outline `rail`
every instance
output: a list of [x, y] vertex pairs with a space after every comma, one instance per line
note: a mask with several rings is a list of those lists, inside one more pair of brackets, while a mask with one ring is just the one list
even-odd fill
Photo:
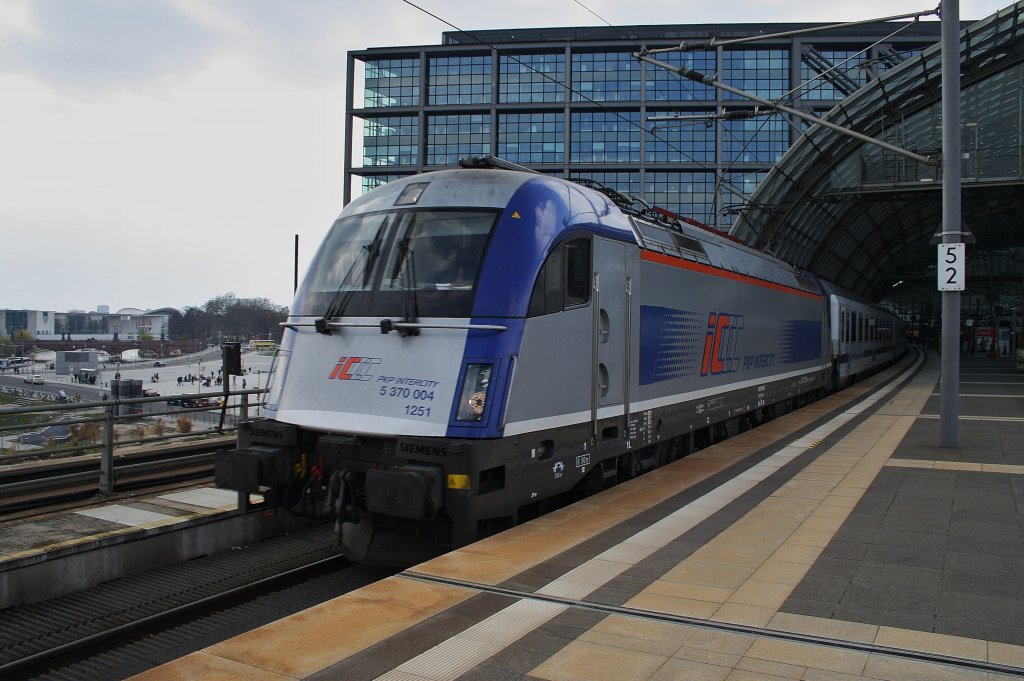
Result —
[[[134, 398], [116, 398], [102, 401], [67, 403], [51, 403], [29, 406], [0, 407], [0, 468], [32, 460], [52, 460], [79, 454], [98, 453], [100, 458], [98, 493], [108, 495], [115, 493], [114, 457], [129, 447], [149, 446], [166, 441], [199, 440], [237, 431], [237, 424], [258, 415], [265, 405], [261, 398], [268, 390], [261, 389], [209, 392]], [[8, 387], [4, 392], [32, 399], [52, 399], [52, 395], [29, 389]], [[152, 409], [157, 402], [167, 406], [163, 409]]]

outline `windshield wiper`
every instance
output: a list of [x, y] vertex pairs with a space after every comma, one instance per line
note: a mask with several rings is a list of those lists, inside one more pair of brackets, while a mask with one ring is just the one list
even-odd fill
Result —
[[[411, 234], [416, 223], [410, 222], [406, 232], [398, 243], [400, 254], [392, 271], [392, 280], [400, 279], [404, 293], [403, 298], [403, 317], [401, 321], [404, 324], [414, 324], [418, 316], [417, 282], [415, 272], [415, 254], [411, 246]], [[396, 328], [402, 336], [419, 336], [419, 328], [400, 326]], [[381, 334], [386, 334], [395, 329], [393, 321], [385, 318], [381, 323]]]

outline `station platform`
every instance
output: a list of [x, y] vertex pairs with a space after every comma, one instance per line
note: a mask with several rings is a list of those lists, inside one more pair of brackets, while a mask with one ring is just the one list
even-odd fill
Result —
[[0, 521], [0, 609], [46, 600], [85, 589], [110, 580], [215, 553], [305, 527], [309, 523], [284, 514], [269, 519], [259, 514], [238, 513], [238, 492], [208, 486], [191, 486], [155, 494], [125, 493], [110, 501], [89, 500], [67, 510], [48, 514]]
[[[840, 393], [554, 513], [405, 571], [393, 577], [144, 673], [138, 679], [513, 679], [561, 681], [572, 679], [997, 679], [1024, 676], [1024, 522], [1024, 377], [1008, 361], [961, 358], [960, 448], [939, 447], [937, 356], [912, 358]], [[196, 488], [79, 509], [0, 526], [0, 595], [15, 601], [57, 582], [65, 593], [97, 582], [114, 560], [141, 561], [148, 554], [170, 561], [183, 552], [213, 552], [226, 533], [207, 527], [234, 514], [242, 522], [266, 523], [266, 517], [237, 515], [235, 492]], [[43, 570], [39, 582], [18, 577], [30, 565]]]
[[938, 357], [921, 355], [826, 399], [561, 510], [410, 569], [398, 575], [135, 676], [138, 681], [193, 679], [541, 680], [794, 679], [833, 681], [856, 679], [1010, 679], [1024, 674], [1024, 460], [1024, 377], [1000, 360], [961, 360], [960, 448], [939, 447]]

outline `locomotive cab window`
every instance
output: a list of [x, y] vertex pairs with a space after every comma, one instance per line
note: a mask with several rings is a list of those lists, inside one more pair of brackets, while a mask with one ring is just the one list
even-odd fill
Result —
[[589, 238], [578, 238], [559, 244], [547, 258], [538, 275], [531, 297], [528, 314], [532, 317], [559, 312], [565, 309], [586, 305], [590, 301], [591, 279], [591, 244]]
[[497, 211], [405, 208], [343, 217], [337, 221], [318, 252], [296, 297], [294, 314], [321, 315], [330, 310], [332, 316], [402, 315], [404, 300], [413, 295], [420, 315], [426, 316], [467, 316], [471, 313], [476, 281], [489, 237], [497, 218]]
[[384, 291], [412, 287], [420, 290], [472, 290], [484, 249], [493, 221], [493, 216], [447, 211], [422, 210], [411, 214], [415, 217], [399, 228], [395, 246], [391, 250], [381, 287]]

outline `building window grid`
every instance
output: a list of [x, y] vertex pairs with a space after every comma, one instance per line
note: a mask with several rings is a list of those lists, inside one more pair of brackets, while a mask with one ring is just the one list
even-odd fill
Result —
[[722, 125], [722, 154], [724, 163], [755, 163], [774, 164], [788, 148], [788, 129], [786, 121], [780, 116], [773, 116], [769, 118], [760, 118], [741, 120], [724, 121]]
[[[627, 53], [576, 53], [572, 55], [572, 85], [579, 90], [588, 82], [587, 96], [600, 101], [638, 101], [640, 93], [640, 76], [646, 79], [646, 101], [714, 101], [717, 91], [661, 68], [637, 63]], [[721, 68], [716, 67], [715, 52], [665, 53], [660, 60], [708, 74], [718, 73], [724, 82], [767, 98], [777, 98], [789, 89], [789, 50], [723, 50]], [[500, 56], [499, 102], [565, 102], [565, 53]], [[500, 115], [498, 154], [520, 163], [564, 163], [564, 117], [560, 114]], [[431, 58], [427, 87], [431, 104], [490, 104], [493, 63], [488, 55]], [[365, 107], [420, 106], [420, 59], [395, 58], [366, 61]], [[758, 131], [761, 121], [724, 122], [721, 162], [774, 163], [788, 146], [787, 132], [781, 120]], [[644, 163], [709, 163], [714, 161], [714, 128], [696, 125], [646, 132]], [[378, 128], [364, 135], [364, 165], [416, 165], [419, 155], [419, 128], [416, 118], [378, 118]], [[490, 152], [490, 132], [476, 132], [454, 131], [437, 116], [428, 126], [428, 165], [450, 165], [461, 156]], [[573, 162], [639, 162], [633, 155], [633, 145], [620, 139], [625, 132], [613, 132], [610, 139], [580, 127], [584, 119], [572, 116]], [[711, 189], [710, 200], [677, 203], [680, 212], [712, 220], [713, 185], [700, 180], [698, 189]], [[801, 96], [814, 102], [843, 98], [829, 83], [817, 78], [804, 89]], [[861, 85], [870, 77], [862, 54], [841, 68]], [[667, 181], [663, 175], [650, 171], [644, 189], [657, 194]], [[622, 145], [614, 154], [587, 147], [590, 135], [600, 142]], [[821, 50], [822, 54], [835, 64], [848, 58], [855, 50]], [[363, 177], [363, 191], [400, 176]], [[816, 73], [806, 64], [800, 65], [803, 81], [810, 81]], [[904, 60], [920, 53], [920, 48], [899, 51]], [[480, 115], [470, 125], [484, 124], [489, 131], [488, 116]], [[743, 99], [723, 91], [722, 99]], [[879, 72], [887, 70], [884, 60], [876, 64]], [[724, 215], [722, 220], [731, 225], [735, 216]], [[630, 172], [631, 182], [639, 182], [639, 175]]]
[[565, 91], [566, 74], [564, 53], [501, 55], [499, 63], [499, 102], [504, 103], [531, 103], [564, 102], [566, 98]]
[[[721, 74], [721, 81], [738, 89], [769, 99], [780, 98], [789, 88], [789, 51], [784, 49], [763, 49], [761, 50], [727, 50], [723, 52]], [[745, 98], [735, 94], [723, 91], [722, 96], [723, 100], [744, 100]]]
[[428, 103], [434, 105], [477, 104], [489, 104], [491, 100], [492, 66], [491, 57], [486, 55], [468, 56], [438, 57], [429, 59], [428, 92]]
[[363, 176], [361, 179], [362, 192], [364, 193], [398, 179], [407, 176], [403, 175], [389, 174], [391, 175], [383, 175]]
[[580, 112], [571, 114], [571, 150], [570, 159], [572, 163], [593, 163], [621, 162], [638, 163], [640, 159], [640, 134], [641, 130], [639, 112]]
[[639, 101], [641, 92], [641, 70], [637, 61], [630, 53], [574, 53], [572, 57], [572, 101]]
[[[714, 101], [716, 88], [698, 83], [666, 69], [646, 63], [643, 70], [646, 75], [646, 101]], [[678, 68], [682, 67], [709, 75], [713, 74], [717, 71], [715, 53], [710, 51], [698, 51], [696, 52], [672, 52], [661, 54], [658, 59]]]
[[370, 60], [365, 62], [364, 108], [381, 108], [403, 106], [415, 106], [420, 104], [420, 63], [418, 58], [394, 59]]
[[427, 124], [427, 138], [426, 165], [455, 165], [461, 157], [487, 155], [491, 153], [491, 133], [492, 129], [490, 116], [486, 114], [451, 115], [429, 116]]
[[365, 118], [363, 136], [363, 166], [414, 165], [418, 164], [419, 122], [417, 117], [399, 116]]
[[710, 172], [655, 172], [649, 171], [645, 174], [644, 185], [644, 197], [647, 202], [686, 217], [690, 217], [705, 223], [714, 223], [715, 174]]
[[856, 82], [858, 87], [865, 85], [869, 81], [870, 74], [865, 63], [867, 58], [862, 51], [852, 50], [818, 50], [818, 52], [836, 68], [825, 76], [821, 76], [821, 71], [804, 62], [801, 63], [801, 82], [803, 86], [800, 91], [800, 97], [805, 100], [817, 101], [830, 100], [840, 100], [849, 94], [836, 89], [830, 78], [833, 74], [840, 74]]
[[542, 113], [503, 114], [499, 116], [499, 133], [498, 156], [512, 162], [524, 164], [539, 164], [564, 163], [565, 121], [564, 113]]
[[[686, 117], [697, 116], [704, 112], [709, 116], [707, 120], [666, 121], [650, 124], [645, 134], [646, 138], [644, 157], [647, 163], [715, 163], [715, 129], [711, 116], [713, 112], [687, 111], [680, 111], [678, 115]], [[667, 115], [667, 113], [648, 112], [657, 115]]]

